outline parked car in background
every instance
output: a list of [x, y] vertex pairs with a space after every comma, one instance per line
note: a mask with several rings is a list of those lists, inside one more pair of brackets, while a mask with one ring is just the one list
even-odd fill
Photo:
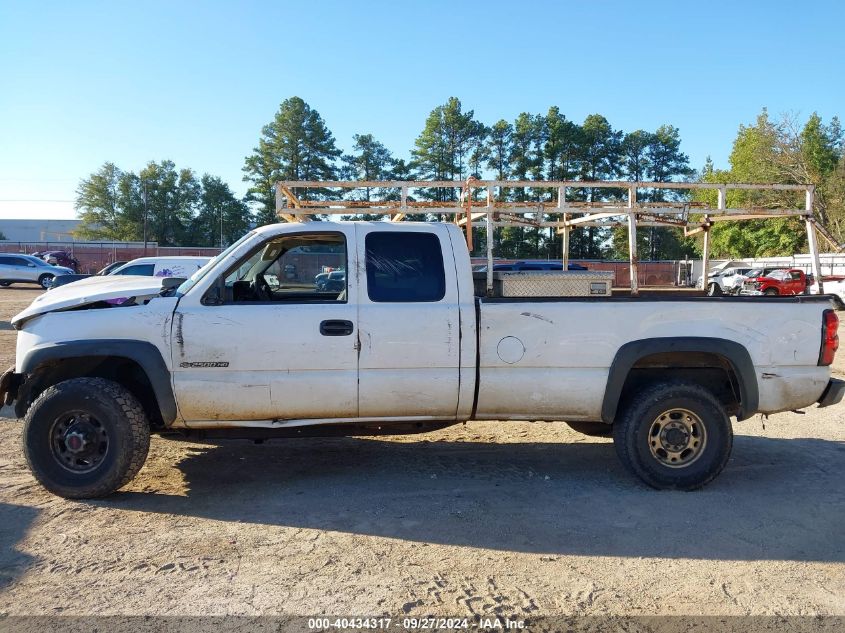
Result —
[[73, 270], [65, 267], [52, 265], [34, 255], [14, 254], [0, 254], [0, 286], [7, 287], [15, 283], [35, 283], [46, 289], [50, 287], [55, 277], [60, 275], [73, 274]]
[[123, 261], [117, 261], [108, 265], [93, 275], [85, 274], [69, 274], [56, 276], [51, 286], [51, 289], [66, 285], [70, 283], [94, 276], [103, 276], [111, 274], [113, 271], [127, 263], [124, 259]]
[[87, 282], [105, 276], [149, 276], [179, 278], [188, 278], [210, 261], [210, 257], [175, 256], [173, 257], [144, 257], [126, 262], [116, 262], [108, 266], [94, 275], [63, 274], [62, 276], [57, 276], [53, 283], [56, 288], [73, 283]]
[[325, 281], [321, 290], [327, 292], [341, 292], [346, 286], [346, 270], [340, 270], [338, 271], [332, 271]]
[[[728, 292], [733, 288], [736, 283], [744, 279], [746, 274], [753, 269], [750, 265], [745, 267], [733, 267], [722, 269], [714, 269], [709, 272], [708, 277], [707, 291], [708, 295], [713, 296]], [[703, 279], [699, 276], [696, 286], [703, 289]]]
[[40, 251], [32, 254], [32, 255], [41, 259], [52, 265], [64, 267], [72, 269], [74, 272], [78, 271], [79, 261], [68, 252], [59, 250], [54, 250], [52, 251]]
[[110, 275], [126, 275], [188, 278], [210, 261], [211, 257], [187, 256], [174, 256], [170, 257], [143, 257], [132, 260], [112, 271]]
[[772, 271], [767, 275], [754, 278], [747, 278], [743, 284], [740, 294], [745, 295], [765, 295], [769, 296], [806, 294], [808, 288], [807, 277], [804, 272], [798, 269], [782, 269]]
[[771, 266], [772, 267], [754, 268], [744, 273], [735, 275], [729, 287], [727, 284], [723, 288], [723, 292], [729, 294], [740, 294], [744, 283], [747, 279], [751, 279], [766, 276], [774, 271], [783, 269], [783, 267]]

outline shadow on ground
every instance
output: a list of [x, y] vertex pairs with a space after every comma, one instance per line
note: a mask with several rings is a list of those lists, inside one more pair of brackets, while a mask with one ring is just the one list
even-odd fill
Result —
[[0, 589], [4, 588], [25, 571], [32, 562], [32, 557], [15, 549], [18, 542], [23, 539], [38, 514], [37, 510], [30, 507], [10, 504], [0, 503]]
[[729, 468], [706, 489], [691, 493], [653, 491], [638, 484], [618, 465], [610, 442], [574, 443], [391, 442], [368, 438], [286, 440], [259, 445], [235, 443], [199, 449], [178, 464], [189, 487], [187, 496], [125, 492], [98, 503], [130, 510], [177, 514], [219, 520], [318, 529], [451, 545], [536, 553], [602, 556], [697, 558], [701, 559], [845, 561], [845, 539], [841, 539], [845, 516], [845, 443], [815, 439], [778, 439], [738, 436]]

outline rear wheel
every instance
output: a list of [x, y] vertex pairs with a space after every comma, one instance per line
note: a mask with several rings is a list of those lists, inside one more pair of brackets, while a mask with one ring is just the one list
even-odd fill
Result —
[[48, 289], [51, 287], [54, 277], [55, 276], [51, 274], [47, 273], [40, 276], [38, 280], [39, 285], [44, 289]]
[[566, 422], [567, 425], [574, 430], [585, 435], [593, 437], [612, 437], [612, 425], [599, 422]]
[[101, 497], [110, 494], [130, 481], [142, 467], [148, 451], [150, 438], [149, 426], [142, 407], [133, 394], [117, 383], [99, 378], [76, 378], [59, 383], [46, 389], [31, 405], [24, 420], [23, 437], [24, 454], [34, 476], [47, 490], [62, 497], [74, 499]]
[[613, 425], [614, 444], [619, 458], [628, 470], [650, 486], [659, 489], [691, 490], [699, 488], [710, 482], [725, 468], [731, 452], [733, 436], [730, 421], [721, 404], [707, 389], [692, 383], [672, 381], [653, 384], [641, 390], [627, 402], [622, 413]]
[[0, 282], [0, 287], [8, 287], [12, 285], [12, 282]]

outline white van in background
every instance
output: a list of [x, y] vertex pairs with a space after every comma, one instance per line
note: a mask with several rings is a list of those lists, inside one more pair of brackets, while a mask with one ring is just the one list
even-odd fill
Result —
[[132, 260], [110, 273], [112, 275], [126, 275], [147, 276], [188, 278], [210, 261], [211, 257], [185, 256], [173, 256], [171, 257], [143, 257]]

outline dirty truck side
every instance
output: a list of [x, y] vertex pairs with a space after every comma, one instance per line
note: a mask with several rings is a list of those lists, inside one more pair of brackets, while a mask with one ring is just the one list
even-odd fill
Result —
[[323, 222], [266, 226], [249, 233], [188, 280], [94, 277], [46, 293], [12, 320], [18, 332], [16, 365], [0, 380], [0, 393], [24, 420], [24, 450], [32, 472], [49, 491], [72, 498], [107, 495], [132, 479], [145, 459], [150, 433], [181, 437], [269, 439], [314, 435], [368, 435], [427, 431], [467, 420], [564, 420], [583, 433], [612, 435], [619, 457], [629, 471], [654, 488], [695, 489], [712, 480], [726, 464], [732, 445], [731, 419], [839, 403], [844, 383], [830, 377], [829, 367], [837, 347], [837, 318], [828, 297], [635, 299], [631, 298], [476, 298], [469, 256], [459, 228], [446, 224]]

